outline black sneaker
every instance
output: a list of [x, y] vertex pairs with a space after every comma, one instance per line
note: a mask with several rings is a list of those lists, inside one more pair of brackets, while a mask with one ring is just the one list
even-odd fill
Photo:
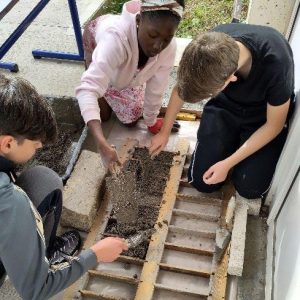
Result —
[[72, 256], [76, 255], [81, 245], [81, 238], [78, 232], [74, 230], [66, 232], [61, 236], [56, 238], [49, 252], [48, 259], [51, 265], [56, 264], [58, 264], [70, 260], [70, 256]]

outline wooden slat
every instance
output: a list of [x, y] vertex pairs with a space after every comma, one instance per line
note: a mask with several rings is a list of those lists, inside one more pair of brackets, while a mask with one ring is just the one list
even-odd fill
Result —
[[180, 273], [192, 275], [208, 278], [209, 278], [211, 274], [210, 270], [201, 270], [185, 268], [163, 263], [160, 263], [160, 269]]
[[169, 228], [178, 232], [183, 233], [190, 234], [194, 234], [203, 237], [208, 238], [212, 238], [213, 240], [216, 236], [216, 235], [215, 231], [199, 230], [193, 230], [176, 226], [172, 225], [169, 225]]
[[215, 206], [221, 206], [222, 204], [222, 200], [217, 198], [212, 198], [201, 196], [188, 195], [180, 193], [178, 193], [177, 196], [177, 200], [188, 201], [192, 202], [197, 203], [205, 204]]
[[216, 222], [219, 220], [219, 216], [215, 214], [204, 213], [198, 212], [193, 212], [181, 209], [178, 209], [174, 208], [173, 211], [173, 215], [178, 216], [185, 216], [190, 217], [196, 219], [209, 221]]
[[212, 277], [211, 300], [225, 300], [226, 293], [227, 279], [227, 274], [229, 258], [229, 253], [230, 245], [229, 245], [221, 261], [218, 265], [216, 269], [216, 271]]
[[139, 280], [134, 278], [130, 276], [126, 276], [114, 274], [109, 274], [105, 272], [97, 270], [89, 270], [88, 272], [91, 276], [105, 278], [110, 280], [114, 280], [131, 284], [135, 284], [135, 285], [139, 283]]
[[105, 300], [130, 300], [132, 299], [121, 298], [106, 296], [101, 295], [101, 294], [86, 290], [81, 290], [80, 292], [82, 296], [87, 297], [94, 299]]
[[[153, 234], [148, 250], [145, 263], [140, 278], [141, 282], [138, 287], [135, 300], [151, 300], [154, 292], [154, 286], [159, 269], [159, 264], [161, 260], [168, 231], [168, 226], [166, 225], [161, 227], [157, 226], [157, 231]], [[162, 200], [162, 204], [158, 218], [157, 223], [165, 224], [169, 224], [176, 199], [176, 194], [178, 190], [180, 177], [181, 177], [183, 167], [189, 146], [189, 141], [182, 139], [180, 139], [174, 152], [179, 151], [179, 152], [173, 159], [173, 165], [170, 170], [170, 177], [165, 189]]]
[[[225, 300], [226, 293], [227, 279], [227, 274], [229, 258], [230, 243], [225, 250], [222, 258], [221, 256], [221, 261], [216, 260], [218, 259], [214, 255], [213, 262], [213, 268], [214, 274], [211, 278], [211, 290], [210, 295], [212, 300]], [[234, 193], [234, 189], [231, 183], [227, 183], [222, 187], [223, 201], [221, 211], [220, 224], [220, 228], [226, 228], [226, 223], [225, 218], [226, 216], [228, 203], [231, 197]]]
[[143, 265], [145, 261], [142, 259], [141, 259], [134, 257], [126, 256], [122, 255], [116, 260], [118, 261], [132, 264], [139, 265]]
[[183, 298], [181, 299], [184, 299], [184, 295], [199, 296], [208, 296], [208, 292], [204, 291], [199, 293], [200, 292], [194, 291], [189, 291], [177, 289], [175, 287], [171, 288], [171, 287], [160, 284], [155, 284], [155, 288], [158, 289], [170, 291], [178, 293], [183, 295]]
[[200, 248], [187, 247], [185, 246], [177, 245], [173, 243], [167, 243], [166, 241], [165, 246], [165, 248], [168, 249], [183, 252], [188, 253], [201, 255], [208, 256], [213, 256], [214, 251], [204, 250]]

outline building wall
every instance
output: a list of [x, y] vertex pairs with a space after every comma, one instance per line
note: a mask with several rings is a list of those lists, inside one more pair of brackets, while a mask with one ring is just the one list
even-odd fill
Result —
[[292, 300], [300, 299], [300, 237], [299, 233], [300, 223], [300, 144], [299, 140], [300, 134], [300, 35], [300, 12], [297, 8], [296, 22], [291, 22], [292, 31], [289, 40], [293, 50], [295, 63], [295, 85], [297, 96], [297, 107], [286, 144], [276, 169], [273, 182], [266, 202], [270, 205], [270, 212], [268, 220], [269, 227], [268, 232], [267, 260], [266, 269], [266, 300]]
[[247, 21], [247, 23], [252, 24], [264, 25], [271, 26], [275, 28], [282, 33], [285, 34], [287, 33], [291, 18], [295, 5], [299, 1], [295, 0], [250, 0]]

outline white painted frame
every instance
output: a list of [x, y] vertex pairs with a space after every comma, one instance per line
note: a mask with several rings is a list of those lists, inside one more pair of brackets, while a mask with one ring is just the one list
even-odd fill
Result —
[[[299, 176], [300, 160], [300, 90], [300, 57], [299, 61], [295, 61], [296, 68], [295, 85], [298, 103], [292, 122], [287, 140], [281, 156], [277, 166], [273, 181], [265, 204], [270, 205], [270, 213], [267, 222], [268, 226], [267, 243], [266, 277], [265, 295], [265, 299], [269, 300], [273, 299], [272, 291], [273, 291], [274, 256], [274, 249], [276, 234], [276, 220], [285, 202], [291, 187], [296, 176]], [[294, 43], [296, 48], [300, 50], [300, 1], [296, 1], [291, 20], [290, 25], [286, 34], [292, 45]], [[296, 25], [298, 29], [297, 36], [295, 31]]]

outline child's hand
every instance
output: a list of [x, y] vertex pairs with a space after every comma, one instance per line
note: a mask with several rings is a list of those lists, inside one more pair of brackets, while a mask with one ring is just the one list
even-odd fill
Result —
[[98, 242], [91, 247], [91, 250], [94, 251], [97, 257], [97, 261], [100, 262], [111, 262], [117, 259], [122, 252], [128, 250], [128, 248], [127, 244], [125, 240], [117, 237], [108, 237]]
[[118, 163], [119, 165], [119, 158], [116, 149], [117, 148], [113, 145], [109, 145], [108, 143], [100, 146], [100, 152], [103, 164], [105, 168], [109, 168], [109, 169], [113, 168], [114, 163]]
[[159, 133], [151, 138], [150, 146], [149, 149], [149, 153], [151, 157], [155, 157], [156, 156], [162, 151], [163, 151], [168, 141], [169, 137], [169, 135], [162, 132], [159, 132]]
[[225, 181], [226, 178], [229, 171], [231, 167], [227, 162], [228, 161], [222, 160], [224, 161], [220, 161], [212, 166], [204, 173], [203, 178], [204, 183], [208, 184], [208, 185], [212, 184], [216, 184]]

